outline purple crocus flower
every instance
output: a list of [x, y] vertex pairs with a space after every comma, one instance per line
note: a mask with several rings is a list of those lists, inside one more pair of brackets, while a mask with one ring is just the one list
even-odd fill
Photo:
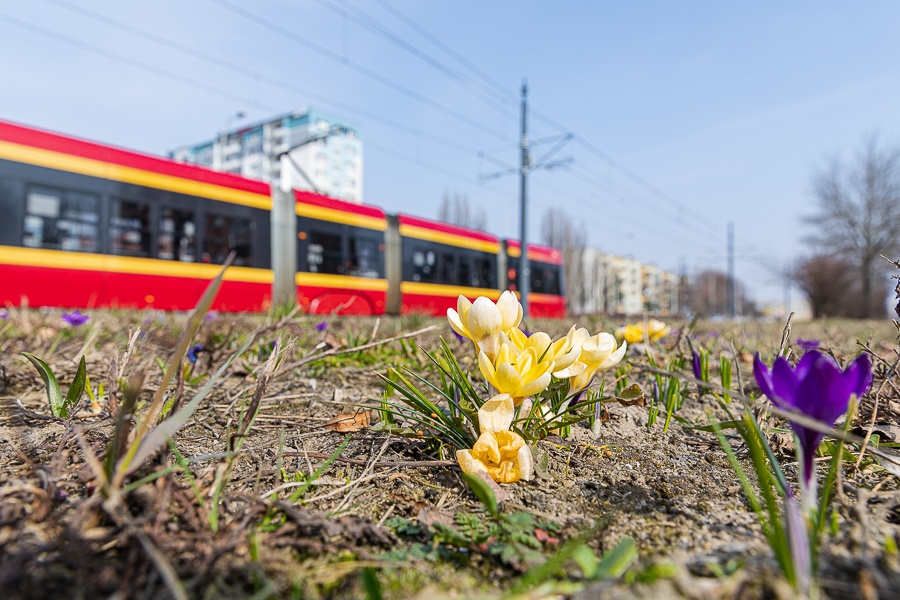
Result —
[[0, 311], [0, 320], [4, 320], [9, 318], [9, 313], [6, 311]]
[[325, 331], [328, 327], [328, 323], [325, 321], [321, 321], [315, 325], [315, 329], [320, 332], [321, 332]]
[[218, 319], [218, 313], [214, 311], [210, 311], [203, 316], [203, 320], [208, 321], [213, 321], [217, 319]]
[[811, 340], [797, 339], [796, 342], [800, 349], [806, 352], [819, 348], [821, 342], [818, 340]]
[[[776, 358], [770, 371], [757, 352], [754, 361], [754, 374], [761, 391], [775, 404], [784, 409], [797, 411], [830, 427], [847, 411], [851, 395], [861, 396], [866, 393], [871, 385], [873, 376], [870, 360], [867, 354], [861, 354], [843, 372], [833, 358], [813, 349], [804, 355], [796, 367], [792, 367], [784, 357]], [[792, 421], [791, 425], [799, 442], [798, 451], [801, 470], [801, 483], [805, 492], [803, 499], [805, 506], [814, 506], [814, 485], [813, 456], [824, 435]]]
[[76, 310], [70, 313], [62, 313], [61, 318], [72, 327], [76, 327], [80, 326], [84, 324], [89, 320], [89, 316], [82, 313], [78, 310]]
[[702, 380], [701, 359], [699, 352], [693, 350], [693, 359], [692, 363], [694, 376], [698, 380]]
[[204, 351], [201, 344], [197, 343], [190, 348], [187, 353], [187, 357], [190, 363], [196, 363], [198, 359], [198, 354]]
[[455, 337], [460, 343], [464, 342], [467, 338], [466, 337], [461, 335], [451, 328], [451, 331]]

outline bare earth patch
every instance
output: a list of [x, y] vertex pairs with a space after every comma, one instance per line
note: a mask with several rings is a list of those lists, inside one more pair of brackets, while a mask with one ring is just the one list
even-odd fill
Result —
[[[608, 404], [597, 434], [576, 425], [568, 437], [548, 436], [537, 444], [547, 463], [535, 481], [506, 485], [502, 513], [514, 516], [507, 534], [486, 535], [484, 509], [462, 479], [450, 449], [372, 431], [383, 386], [375, 375], [391, 366], [408, 368], [427, 378], [435, 374], [423, 351], [437, 348], [439, 334], [456, 344], [445, 321], [410, 318], [329, 320], [327, 331], [316, 331], [317, 319], [220, 316], [205, 323], [195, 340], [204, 347], [180, 384], [168, 392], [187, 401], [252, 331], [257, 338], [212, 391], [172, 443], [130, 478], [131, 483], [164, 470], [165, 474], [136, 486], [124, 496], [125, 515], [115, 520], [103, 509], [94, 472], [87, 463], [87, 449], [102, 458], [114, 428], [107, 400], [99, 397], [95, 411], [85, 396], [73, 420], [52, 419], [39, 373], [19, 353], [28, 350], [47, 361], [65, 389], [75, 376], [76, 358], [84, 353], [92, 388], [111, 389], [133, 329], [144, 331], [122, 378], [146, 372], [141, 402], [147, 402], [162, 374], [156, 360], [168, 361], [187, 317], [138, 313], [93, 313], [87, 326], [64, 327], [58, 311], [30, 312], [0, 322], [0, 598], [172, 597], [175, 593], [151, 555], [156, 552], [170, 565], [186, 597], [208, 598], [483, 597], [500, 597], [579, 535], [600, 555], [628, 535], [635, 540], [639, 558], [621, 578], [585, 583], [576, 564], [568, 560], [536, 586], [521, 591], [525, 597], [632, 598], [755, 598], [792, 597], [715, 435], [686, 425], [704, 425], [717, 403], [688, 384], [689, 396], [666, 432], [661, 418], [648, 429], [648, 406]], [[891, 598], [900, 590], [900, 487], [898, 479], [867, 453], [856, 467], [859, 448], [850, 445], [834, 507], [835, 536], [828, 542], [820, 574], [825, 595], [834, 598]], [[896, 330], [890, 323], [828, 322], [794, 325], [793, 337], [818, 339], [842, 361], [860, 352], [857, 340], [876, 354], [876, 381], [852, 425], [864, 437], [871, 427], [887, 453], [900, 438]], [[728, 325], [698, 324], [690, 337], [715, 353], [771, 353], [780, 343], [782, 323]], [[296, 341], [265, 390], [261, 407], [219, 498], [209, 494], [256, 388], [261, 367], [278, 339]], [[670, 335], [651, 350], [662, 364], [687, 351], [685, 336]], [[792, 481], [796, 478], [792, 439], [775, 429], [771, 438]], [[367, 411], [372, 424], [335, 432], [334, 417]], [[356, 352], [339, 352], [371, 342], [402, 336], [433, 324], [435, 329]], [[651, 376], [635, 368], [627, 377], [649, 392]], [[541, 323], [550, 334], [562, 335], [571, 323]], [[748, 363], [740, 363], [747, 392], [755, 391]], [[648, 364], [644, 355], [629, 354], [625, 361], [633, 367]], [[612, 330], [613, 324], [597, 320], [584, 326]], [[739, 460], [747, 456], [735, 439]]]

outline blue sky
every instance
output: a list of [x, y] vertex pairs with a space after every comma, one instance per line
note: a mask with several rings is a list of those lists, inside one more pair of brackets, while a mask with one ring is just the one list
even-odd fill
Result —
[[[157, 154], [215, 136], [238, 110], [245, 110], [247, 123], [299, 108], [315, 107], [358, 125], [365, 148], [365, 199], [388, 210], [434, 217], [444, 194], [461, 194], [486, 211], [489, 230], [504, 237], [518, 232], [518, 177], [510, 176], [481, 184], [478, 178], [499, 168], [479, 151], [513, 167], [518, 162], [519, 88], [528, 79], [532, 140], [572, 133], [576, 138], [555, 156], [574, 159], [569, 169], [534, 172], [530, 178], [531, 238], [536, 239], [543, 211], [556, 205], [586, 225], [593, 246], [692, 274], [706, 268], [725, 269], [725, 223], [735, 222], [738, 276], [758, 301], [779, 303], [783, 289], [773, 270], [804, 253], [802, 216], [814, 211], [810, 179], [831, 155], [852, 159], [866, 138], [876, 134], [884, 145], [900, 143], [897, 111], [900, 104], [900, 4], [884, 1], [848, 2], [539, 2], [524, 0], [159, 0], [111, 1], [34, 0], [0, 3], [0, 118]], [[536, 145], [538, 158], [553, 145]]]

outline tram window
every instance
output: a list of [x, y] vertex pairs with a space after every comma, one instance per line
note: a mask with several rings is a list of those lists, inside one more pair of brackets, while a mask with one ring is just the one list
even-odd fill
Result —
[[374, 240], [355, 237], [351, 237], [349, 247], [350, 252], [349, 261], [349, 274], [356, 276], [374, 278], [378, 278], [382, 276], [379, 255], [378, 243]]
[[311, 273], [344, 274], [341, 245], [341, 236], [319, 232], [311, 232], [308, 239], [307, 250], [307, 263]]
[[207, 213], [205, 221], [205, 232], [202, 248], [202, 259], [204, 263], [222, 264], [226, 259], [231, 251], [235, 251], [236, 255], [232, 264], [236, 266], [252, 266], [253, 257], [252, 248], [253, 229], [256, 225], [249, 220]]
[[436, 253], [432, 250], [415, 250], [413, 253], [413, 281], [420, 282], [435, 282], [436, 276], [436, 270], [435, 266], [436, 260]]
[[442, 252], [439, 256], [439, 268], [438, 283], [454, 285], [459, 283], [458, 278], [457, 280], [458, 275], [456, 267], [456, 255], [445, 252]]
[[166, 260], [177, 260], [183, 262], [196, 262], [195, 246], [196, 226], [193, 212], [166, 208], [162, 208], [159, 223], [157, 250], [157, 257]]
[[558, 273], [559, 266], [536, 262], [531, 265], [531, 277], [530, 287], [532, 292], [554, 295], [560, 295], [560, 289]]
[[496, 267], [494, 261], [487, 258], [477, 258], [473, 260], [474, 268], [472, 275], [472, 286], [476, 287], [491, 288], [495, 287], [495, 281]]
[[112, 211], [110, 219], [110, 249], [113, 254], [142, 257], [150, 257], [151, 241], [149, 211], [148, 206], [126, 201], [114, 201], [112, 205]]
[[462, 285], [474, 287], [480, 287], [476, 280], [470, 267], [470, 261], [466, 259], [460, 260], [458, 273], [459, 279], [459, 283]]
[[98, 248], [98, 209], [99, 199], [94, 195], [71, 191], [65, 192], [43, 188], [33, 188], [27, 192], [23, 244], [28, 247], [54, 249], [70, 251], [95, 252]]

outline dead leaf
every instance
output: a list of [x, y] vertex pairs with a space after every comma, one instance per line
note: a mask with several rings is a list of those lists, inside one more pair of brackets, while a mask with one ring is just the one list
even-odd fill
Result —
[[370, 425], [370, 415], [371, 411], [366, 410], [353, 413], [342, 413], [337, 415], [323, 425], [326, 429], [340, 433], [356, 432]]
[[511, 494], [498, 485], [490, 476], [487, 472], [479, 471], [473, 474], [486, 482], [494, 493], [496, 499], [498, 504], [502, 503], [512, 498]]
[[448, 511], [433, 508], [423, 507], [419, 512], [417, 516], [417, 520], [422, 526], [429, 527], [438, 524], [447, 527], [453, 527], [455, 522], [453, 513]]
[[337, 349], [342, 347], [345, 345], [337, 337], [330, 332], [326, 333], [326, 334], [324, 339], [325, 343], [333, 349]]

